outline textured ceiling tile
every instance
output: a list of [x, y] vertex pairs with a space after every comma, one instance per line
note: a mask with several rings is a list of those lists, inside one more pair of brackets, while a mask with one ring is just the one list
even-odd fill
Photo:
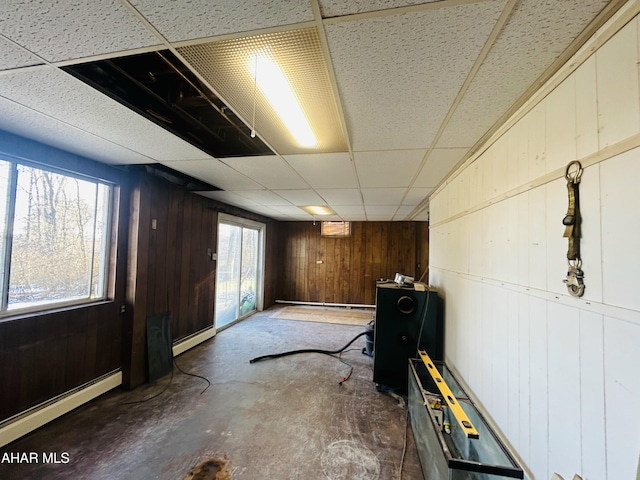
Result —
[[410, 214], [414, 207], [410, 206], [400, 206], [396, 212], [393, 218], [394, 221], [400, 221], [405, 220], [406, 216]]
[[197, 160], [161, 162], [176, 170], [191, 176], [202, 180], [221, 189], [231, 191], [254, 190], [261, 190], [263, 187], [247, 177], [235, 171], [228, 166], [216, 159], [210, 159], [206, 160]]
[[169, 41], [177, 41], [207, 37], [254, 30], [309, 21], [315, 19], [308, 0], [248, 0], [240, 2], [236, 0], [193, 0], [186, 2], [167, 0], [132, 0], [131, 2]]
[[252, 210], [259, 205], [242, 196], [232, 192], [224, 191], [211, 191], [209, 192], [198, 192], [203, 196], [229, 204], [243, 208], [246, 208]]
[[50, 61], [59, 61], [156, 45], [160, 43], [154, 35], [146, 29], [130, 10], [117, 0], [102, 0], [98, 2], [93, 0], [58, 1], [4, 0], [0, 4], [0, 31], [3, 35], [24, 46], [32, 52]]
[[416, 173], [426, 152], [425, 150], [404, 150], [400, 151], [355, 152], [354, 156], [357, 172], [361, 187], [365, 188], [380, 187], [408, 187]]
[[22, 67], [43, 64], [42, 60], [41, 60], [24, 49], [17, 46], [3, 37], [0, 36], [0, 70], [5, 70]]
[[371, 216], [389, 216], [389, 221], [393, 216], [398, 208], [397, 206], [377, 205], [366, 205], [365, 208], [368, 217]]
[[506, 1], [497, 0], [381, 17], [342, 22], [326, 26], [328, 41], [353, 150], [380, 150], [425, 148], [430, 144], [501, 12]]
[[237, 171], [249, 177], [257, 179], [261, 185], [268, 189], [285, 189], [308, 188], [307, 183], [290, 167], [279, 156], [256, 156], [252, 157], [243, 157], [225, 158], [222, 161]]
[[44, 144], [82, 156], [109, 164], [134, 164], [153, 163], [154, 160], [140, 153], [131, 150], [98, 136], [91, 134], [30, 109], [21, 105], [0, 97], [0, 129], [40, 142]]
[[410, 206], [415, 206], [419, 204], [426, 199], [429, 194], [433, 191], [433, 188], [411, 188], [407, 194], [402, 202], [403, 205]]
[[358, 189], [318, 189], [317, 192], [325, 201], [332, 205], [362, 205], [362, 197]]
[[275, 190], [274, 192], [279, 195], [286, 199], [294, 205], [298, 206], [319, 205], [323, 205], [324, 203], [321, 197], [318, 196], [314, 191], [310, 189], [303, 190], [297, 189], [292, 190]]
[[279, 205], [292, 205], [289, 201], [283, 198], [269, 190], [251, 190], [249, 191], [241, 191], [233, 192], [255, 202], [264, 205], [268, 206]]
[[448, 149], [434, 149], [431, 153], [425, 164], [412, 187], [429, 188], [436, 187], [449, 173], [452, 169], [464, 156], [469, 149], [463, 148], [452, 148]]
[[577, 2], [550, 0], [524, 0], [519, 2], [478, 72], [438, 143], [441, 147], [470, 147], [474, 145], [562, 52], [602, 9], [608, 2], [604, 0], [581, 0]]
[[332, 153], [328, 154], [288, 155], [283, 158], [314, 188], [355, 188], [357, 185], [349, 157], [349, 153]]
[[353, 218], [357, 216], [362, 218], [365, 214], [363, 205], [334, 205], [333, 208], [337, 214], [344, 218], [346, 217]]
[[313, 216], [307, 213], [296, 206], [272, 206], [271, 208], [289, 217], [294, 220], [312, 220]]
[[44, 68], [36, 70], [0, 75], [0, 95], [37, 111], [99, 137], [108, 139], [112, 142], [136, 152], [140, 152], [157, 161], [184, 159], [210, 158], [205, 153], [181, 139], [169, 134], [165, 130], [62, 71], [54, 68]]
[[400, 7], [430, 3], [434, 3], [440, 0], [353, 0], [349, 1], [339, 0], [319, 0], [320, 7], [323, 18], [333, 17], [363, 13]]
[[372, 188], [370, 189], [362, 189], [362, 193], [364, 198], [365, 206], [372, 205], [400, 205], [406, 189], [402, 188]]

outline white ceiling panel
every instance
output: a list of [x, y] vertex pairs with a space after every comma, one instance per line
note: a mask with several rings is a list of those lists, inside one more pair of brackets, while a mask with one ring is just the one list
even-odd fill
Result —
[[45, 59], [52, 62], [122, 51], [161, 44], [159, 39], [146, 29], [133, 13], [127, 7], [117, 0], [85, 0], [61, 1], [3, 0], [0, 4], [0, 33]]
[[433, 191], [433, 188], [411, 188], [407, 193], [402, 203], [403, 205], [408, 206], [415, 206], [419, 204], [427, 198], [429, 194]]
[[390, 205], [399, 206], [406, 190], [405, 188], [371, 188], [369, 189], [362, 189], [365, 205], [365, 206], [374, 205]]
[[281, 189], [308, 188], [308, 184], [280, 157], [276, 156], [255, 156], [251, 157], [237, 157], [220, 159], [225, 163], [237, 171], [252, 178], [256, 178], [262, 186], [268, 189]]
[[168, 160], [209, 158], [207, 154], [142, 117], [106, 96], [101, 94], [82, 82], [58, 69], [49, 67], [39, 69], [0, 75], [0, 96], [4, 97], [85, 131], [137, 152], [143, 152], [149, 157], [159, 161]]
[[451, 170], [464, 156], [467, 152], [467, 149], [461, 148], [445, 148], [441, 149], [434, 149], [431, 153], [420, 173], [414, 182], [413, 187], [426, 188], [432, 188], [437, 186]]
[[317, 192], [323, 199], [331, 205], [362, 205], [362, 195], [358, 189], [318, 189]]
[[277, 211], [293, 220], [313, 220], [313, 216], [307, 213], [296, 206], [273, 206], [269, 208]]
[[259, 204], [267, 206], [282, 205], [292, 205], [289, 201], [269, 190], [252, 190], [248, 191], [239, 191], [233, 192], [255, 202]]
[[284, 155], [285, 160], [314, 188], [355, 188], [358, 186], [354, 175], [350, 159], [348, 153], [329, 153], [325, 154]]
[[367, 214], [367, 219], [375, 221], [391, 221], [395, 215], [398, 207], [394, 206], [382, 205], [366, 205], [365, 210]]
[[394, 221], [401, 221], [405, 220], [407, 216], [411, 213], [414, 208], [414, 207], [404, 205], [399, 207], [395, 214], [393, 218]]
[[364, 207], [361, 205], [336, 205], [333, 207], [335, 212], [342, 217], [352, 219], [355, 217], [364, 218], [365, 214]]
[[220, 201], [225, 203], [239, 207], [244, 208], [251, 210], [259, 206], [259, 205], [245, 197], [236, 194], [232, 192], [224, 191], [207, 191], [203, 192], [197, 192], [205, 197]]
[[501, 12], [506, 1], [497, 0], [360, 20], [340, 22], [326, 25], [328, 41], [353, 149], [357, 151], [425, 148], [430, 145], [453, 100], [460, 89]]
[[129, 0], [139, 12], [157, 28], [160, 33], [170, 41], [177, 41], [215, 36], [239, 32], [244, 32], [278, 26], [310, 21], [314, 19], [309, 0], [288, 0], [284, 2], [280, 0], [220, 0], [213, 2], [209, 0], [193, 0], [186, 2], [171, 0]]
[[18, 135], [85, 157], [109, 164], [137, 164], [154, 163], [154, 160], [140, 153], [131, 150], [98, 136], [89, 133], [11, 101], [0, 96], [0, 129]]
[[438, 147], [471, 147], [527, 89], [542, 73], [569, 45], [585, 26], [608, 2], [604, 0], [580, 0], [578, 9], [575, 2], [551, 0], [521, 0], [516, 5], [515, 9], [478, 72], [438, 143]]
[[287, 200], [292, 204], [298, 206], [324, 205], [323, 199], [314, 191], [310, 189], [296, 189], [292, 190], [275, 190], [274, 192]]
[[322, 16], [326, 18], [363, 13], [396, 8], [413, 5], [433, 3], [441, 0], [371, 0], [363, 1], [325, 0], [319, 0]]
[[0, 70], [24, 67], [42, 64], [43, 61], [23, 48], [14, 44], [0, 35]]
[[380, 187], [408, 187], [417, 172], [419, 167], [426, 152], [425, 150], [401, 150], [397, 151], [355, 152], [354, 155], [358, 176], [361, 187], [365, 188]]
[[237, 172], [225, 164], [216, 159], [211, 158], [207, 160], [196, 160], [165, 162], [162, 163], [178, 171], [199, 179], [224, 190], [232, 191], [255, 190], [262, 190], [263, 188], [260, 184]]

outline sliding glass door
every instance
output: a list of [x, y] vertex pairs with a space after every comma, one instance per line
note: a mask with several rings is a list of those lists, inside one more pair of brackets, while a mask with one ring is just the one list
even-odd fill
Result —
[[220, 213], [218, 225], [218, 236], [216, 285], [215, 322], [217, 328], [227, 325], [254, 312], [261, 307], [263, 231], [265, 225]]

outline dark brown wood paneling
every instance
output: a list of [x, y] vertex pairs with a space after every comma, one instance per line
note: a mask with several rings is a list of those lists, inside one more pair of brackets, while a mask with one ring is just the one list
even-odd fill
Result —
[[311, 222], [281, 222], [280, 227], [280, 258], [283, 274], [278, 290], [280, 300], [329, 303], [366, 304], [375, 304], [375, 281], [380, 278], [392, 278], [398, 273], [414, 276], [418, 274], [417, 265], [424, 258], [421, 248], [428, 251], [428, 244], [424, 246], [424, 236], [417, 237], [419, 230], [428, 228], [424, 222], [352, 222], [350, 238], [328, 238], [320, 236], [319, 222], [315, 225]]

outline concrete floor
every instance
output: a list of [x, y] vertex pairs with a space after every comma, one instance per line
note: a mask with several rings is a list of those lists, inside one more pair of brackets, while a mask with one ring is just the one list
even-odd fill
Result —
[[[335, 358], [319, 354], [302, 354], [249, 364], [249, 360], [257, 356], [302, 348], [338, 349], [362, 331], [364, 327], [268, 318], [280, 307], [275, 307], [222, 330], [212, 339], [177, 357], [176, 362], [182, 370], [207, 377], [212, 385], [203, 393], [206, 381], [174, 370], [174, 374], [132, 391], [114, 390], [0, 450], [0, 456], [6, 452], [54, 452], [69, 462], [56, 464], [30, 463], [12, 464], [0, 463], [0, 479], [46, 478], [51, 479], [184, 479], [194, 466], [212, 458], [226, 461], [227, 477], [234, 480], [291, 479], [318, 480], [417, 480], [423, 478], [410, 426], [406, 424], [406, 405], [390, 395], [378, 392], [372, 381], [372, 362], [362, 352], [366, 337], [359, 338], [341, 358], [353, 366], [353, 376], [341, 386], [340, 381], [350, 368]], [[406, 431], [407, 445], [401, 478], [399, 472]], [[162, 391], [169, 384], [168, 388], [159, 396], [143, 403], [126, 404], [148, 398]]]

